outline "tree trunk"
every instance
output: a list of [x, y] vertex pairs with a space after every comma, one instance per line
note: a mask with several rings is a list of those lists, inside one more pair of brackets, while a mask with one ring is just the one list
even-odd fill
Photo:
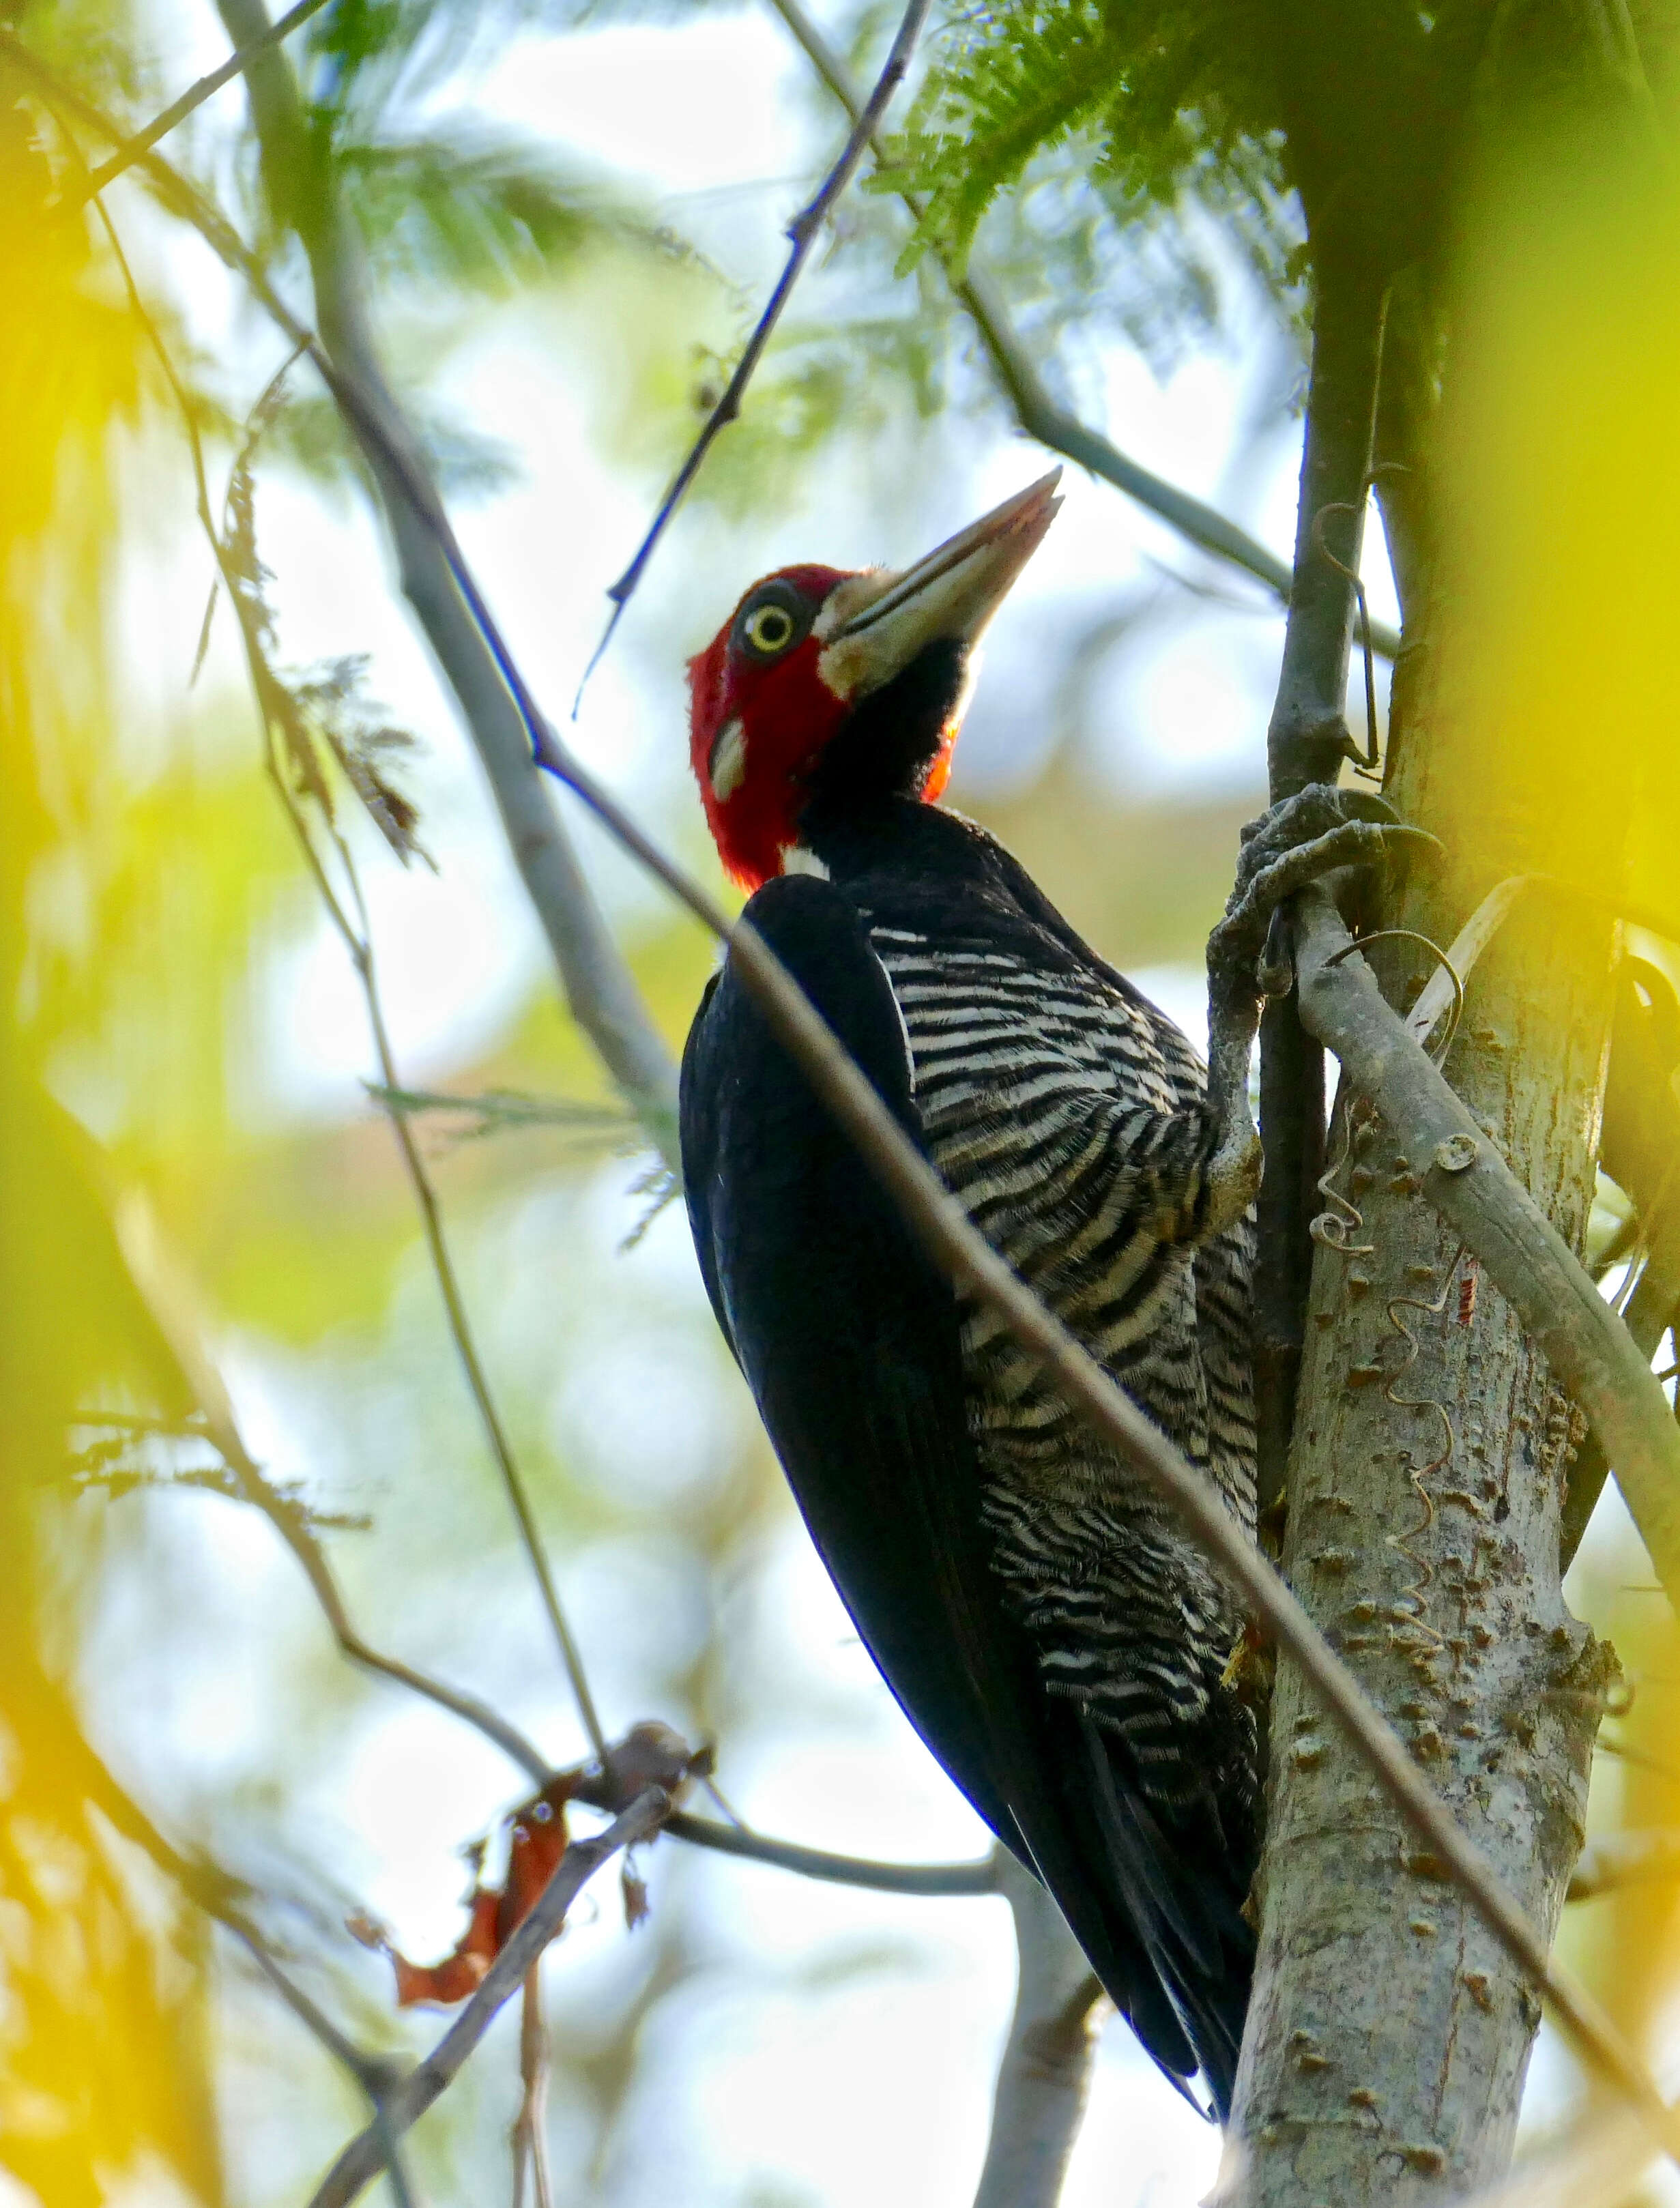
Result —
[[[1367, 1101], [1342, 1098], [1331, 1134], [1329, 1181], [1350, 1206], [1317, 1238], [1299, 1409], [1289, 1466], [1285, 1567], [1299, 1594], [1537, 1923], [1553, 1931], [1582, 1837], [1588, 1765], [1613, 1655], [1567, 1613], [1559, 1588], [1559, 1518], [1577, 1420], [1512, 1314], [1419, 1194], [1417, 1173]], [[1286, 1662], [1276, 1682], [1257, 1977], [1236, 2100], [1237, 2168], [1226, 2196], [1256, 2208], [1323, 2208], [1438, 2197], [1491, 2179], [1507, 2163], [1539, 2005], [1469, 1907], [1400, 1822], [1345, 1741], [1323, 1721]], [[1527, 892], [1472, 978], [1447, 1075], [1560, 1230], [1579, 1250], [1592, 1191], [1612, 981], [1612, 928], [1572, 901], [1540, 889]], [[1618, 824], [1592, 779], [1606, 764], [1590, 745], [1571, 763], [1493, 754], [1481, 732], [1455, 725], [1448, 671], [1426, 652], [1397, 700], [1395, 801], [1406, 818], [1442, 836], [1447, 858], [1417, 873], [1383, 918], [1446, 943], [1492, 884], [1519, 871], [1554, 869], [1560, 819], [1583, 879], [1613, 879]], [[1407, 1004], [1431, 967], [1429, 953], [1409, 943], [1376, 960], [1393, 1001]]]

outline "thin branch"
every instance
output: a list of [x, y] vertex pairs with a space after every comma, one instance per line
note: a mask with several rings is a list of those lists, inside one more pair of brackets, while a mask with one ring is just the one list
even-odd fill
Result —
[[196, 81], [150, 123], [132, 136], [61, 201], [59, 211], [67, 214], [77, 212], [143, 156], [207, 99], [247, 69], [258, 55], [282, 41], [326, 4], [326, 0], [297, 0], [297, 3], [261, 35], [233, 53], [219, 67]]
[[999, 1849], [997, 1858], [1000, 1887], [1012, 1909], [1018, 1958], [1017, 1991], [996, 2085], [987, 2154], [974, 2208], [1056, 2208], [1089, 2093], [1095, 2044], [1092, 2015], [1102, 1995], [1100, 1985], [1052, 1897], [1032, 1875]]
[[1338, 1056], [1353, 1086], [1376, 1102], [1403, 1151], [1415, 1161], [1424, 1197], [1450, 1222], [1520, 1317], [1527, 1333], [1600, 1437], [1639, 1532], [1671, 1603], [1680, 1609], [1680, 1428], [1644, 1354], [1584, 1269], [1380, 992], [1364, 959], [1345, 955], [1352, 941], [1327, 891], [1315, 886], [1297, 899], [1297, 960], [1302, 1022]]
[[[443, 2093], [484, 2036], [500, 2007], [515, 1993], [562, 1926], [567, 1912], [585, 1883], [618, 1851], [645, 1839], [657, 1830], [668, 1808], [668, 1797], [659, 1787], [650, 1787], [600, 1835], [570, 1844], [538, 1901], [510, 1936], [481, 1984], [435, 2047], [382, 2099], [381, 2115], [387, 2136], [399, 2139]], [[371, 2124], [344, 2149], [312, 2198], [309, 2208], [345, 2208], [375, 2174], [383, 2157], [378, 2126]]]
[[554, 1765], [516, 1728], [478, 1697], [453, 1688], [373, 1648], [355, 1629], [324, 1551], [310, 1529], [306, 1511], [273, 1487], [245, 1445], [231, 1398], [201, 1339], [187, 1293], [176, 1279], [146, 1215], [130, 1203], [117, 1221], [119, 1239], [130, 1276], [179, 1365], [204, 1417], [205, 1435], [230, 1469], [241, 1497], [267, 1517], [300, 1564], [341, 1652], [350, 1659], [447, 1710], [482, 1732], [540, 1785], [552, 1775]]
[[193, 407], [156, 323], [147, 309], [112, 220], [101, 198], [94, 201], [123, 278], [130, 306], [157, 357], [181, 414], [191, 455], [198, 514], [238, 624], [264, 733], [268, 771], [328, 916], [345, 944], [363, 993], [381, 1077], [382, 1098], [421, 1214], [423, 1229], [453, 1342], [518, 1526], [591, 1746], [603, 1758], [608, 1745], [576, 1641], [562, 1609], [521, 1473], [483, 1370], [443, 1228], [440, 1205], [405, 1112], [393, 1100], [401, 1091], [380, 993], [366, 908], [352, 855], [344, 837], [328, 825], [357, 911], [353, 922], [333, 889], [277, 748], [271, 698], [279, 681], [269, 668], [251, 606], [211, 511], [202, 447]]
[[1680, 1879], [1680, 1830], [1671, 1828], [1612, 1833], [1588, 1840], [1578, 1860], [1568, 1889], [1568, 1899], [1572, 1902], [1593, 1898], [1634, 1884]]
[[[621, 843], [725, 942], [771, 1028], [925, 1244], [959, 1287], [992, 1310], [1091, 1426], [1167, 1503], [1281, 1650], [1288, 1654], [1397, 1808], [1446, 1865], [1502, 1947], [1535, 1982], [1577, 2049], [1623, 2093], [1665, 2151], [1680, 2157], [1680, 2125], [1638, 2058], [1584, 1988], [1548, 1956], [1545, 1942], [1329, 1645], [1284, 1581], [1244, 1536], [1210, 1487], [1015, 1275], [971, 1222], [801, 989], [750, 924], [730, 921], [709, 895], [671, 863], [625, 811], [566, 752], [525, 684], [466, 564], [429, 477], [411, 465], [358, 384], [327, 363], [321, 371], [358, 432], [380, 446], [380, 461], [435, 542], [519, 709], [540, 762], [574, 789]], [[517, 1934], [484, 1985], [506, 1998], [531, 1959]], [[208, 209], [190, 218], [206, 231], [227, 227]], [[322, 2192], [315, 2208], [350, 2196]], [[15, 50], [17, 41], [0, 33], [0, 49]], [[513, 1966], [504, 1982], [495, 1977], [503, 1962]]]
[[[1055, 402], [1029, 357], [990, 278], [977, 268], [971, 255], [964, 273], [939, 256], [953, 294], [969, 315], [1024, 433], [1121, 491], [1204, 552], [1235, 566], [1262, 583], [1285, 606], [1288, 603], [1292, 578], [1289, 565], [1220, 512], [1143, 467]], [[864, 98], [849, 70], [798, 0], [769, 0], [835, 99], [857, 123], [864, 114]], [[1399, 650], [1400, 638], [1384, 624], [1372, 627], [1373, 649], [1392, 659]], [[915, 221], [922, 219], [925, 203], [913, 192], [897, 195]], [[869, 142], [879, 160], [885, 156], [885, 141], [874, 131]]]
[[414, 2194], [399, 2141], [384, 2119], [384, 2099], [399, 2066], [390, 2058], [369, 2054], [351, 2042], [284, 1968], [262, 1935], [249, 1923], [224, 1915], [217, 1918], [242, 1943], [261, 1977], [309, 2033], [343, 2067], [369, 2100], [372, 2113], [369, 2128], [376, 2139], [378, 2162], [385, 2169], [395, 2208], [413, 2208]]
[[[318, 862], [312, 869], [329, 913], [344, 937], [362, 991], [381, 1081], [376, 1095], [395, 1137], [421, 1218], [424, 1239], [453, 1346], [511, 1509], [591, 1747], [598, 1758], [607, 1755], [606, 1736], [590, 1687], [582, 1654], [561, 1604], [525, 1479], [485, 1372], [444, 1228], [441, 1205], [400, 1098], [400, 1083], [384, 1014], [366, 907], [352, 855], [342, 836], [328, 826], [357, 908], [353, 926], [334, 897]], [[315, 859], [310, 828], [274, 748], [272, 724], [268, 731], [268, 765], [272, 779], [302, 846]]]
[[725, 1854], [771, 1865], [816, 1881], [919, 1898], [955, 1898], [993, 1894], [999, 1889], [993, 1857], [965, 1863], [918, 1865], [890, 1863], [838, 1854], [767, 1838], [751, 1830], [677, 1811], [663, 1828], [673, 1837]]
[[[1269, 799], [1275, 805], [1317, 782], [1334, 782], [1343, 759], [1354, 753], [1344, 714], [1382, 356], [1386, 291], [1365, 267], [1326, 251], [1317, 260], [1311, 362], [1300, 474], [1291, 601], [1267, 742]], [[1323, 1049], [1304, 1032], [1295, 1002], [1275, 996], [1266, 1004], [1259, 1031], [1259, 1119], [1264, 1164], [1256, 1205], [1256, 1251], [1251, 1290], [1257, 1500], [1263, 1523], [1271, 1519], [1284, 1497], [1314, 1252], [1309, 1223], [1321, 1204], [1318, 1185], [1324, 1169], [1325, 1089]], [[1268, 945], [1267, 963], [1287, 957], [1288, 915], [1281, 909], [1273, 922], [1279, 951]]]
[[532, 1965], [525, 1980], [521, 2008], [520, 2049], [521, 2103], [513, 2126], [512, 2142], [514, 2162], [513, 2208], [525, 2208], [525, 2179], [528, 2169], [531, 2182], [531, 2208], [554, 2208], [548, 2153], [546, 2109], [549, 2071], [548, 2043], [543, 2009], [540, 1961]]
[[208, 1911], [240, 1941], [263, 1977], [305, 2027], [375, 2103], [390, 2082], [391, 2063], [388, 2059], [369, 2055], [357, 2047], [285, 1971], [265, 1939], [249, 1921], [225, 1912]]
[[671, 519], [694, 480], [715, 439], [739, 414], [742, 398], [828, 216], [846, 188], [908, 68], [932, 0], [908, 0], [889, 54], [870, 95], [856, 116], [848, 140], [813, 198], [787, 226], [790, 249], [783, 273], [729, 381], [664, 496], [643, 540], [626, 570], [607, 591], [614, 609], [579, 686], [579, 696], [604, 651]]

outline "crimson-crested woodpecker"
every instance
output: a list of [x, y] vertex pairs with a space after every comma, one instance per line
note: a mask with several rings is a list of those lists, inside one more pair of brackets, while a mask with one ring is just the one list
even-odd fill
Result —
[[[1149, 1489], [1084, 1425], [991, 1314], [954, 1293], [771, 1034], [728, 961], [700, 1004], [681, 1069], [681, 1147], [688, 1208], [705, 1283], [818, 1546], [867, 1647], [917, 1731], [999, 1839], [1041, 1875], [1143, 2045], [1181, 2088], [1200, 2070], [1221, 2119], [1227, 2114], [1249, 1991], [1254, 1939], [1243, 1912], [1257, 1859], [1260, 1745], [1256, 1713], [1229, 1683], [1245, 1618], [1217, 1574]], [[1083, 943], [1015, 860], [978, 825], [939, 807], [981, 632], [1049, 526], [1058, 505], [1053, 473], [903, 572], [793, 566], [756, 584], [691, 669], [693, 762], [711, 830], [728, 871], [754, 892], [746, 910], [981, 1228], [1219, 1492], [1251, 1538], [1256, 1513], [1248, 1288], [1257, 1145], [1246, 1101], [1257, 961], [1273, 892], [1300, 879], [1303, 838], [1337, 829], [1347, 808], [1323, 787], [1271, 817], [1246, 842], [1232, 915], [1210, 945], [1212, 1073], [1170, 1020]]]

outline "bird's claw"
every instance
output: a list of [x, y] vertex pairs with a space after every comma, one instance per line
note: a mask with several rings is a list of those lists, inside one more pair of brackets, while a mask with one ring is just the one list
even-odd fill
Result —
[[1269, 917], [1265, 940], [1256, 969], [1256, 985], [1262, 999], [1282, 999], [1289, 993], [1293, 976], [1287, 922], [1282, 906], [1274, 906]]
[[1371, 865], [1419, 843], [1439, 848], [1437, 838], [1403, 823], [1388, 801], [1371, 793], [1317, 783], [1285, 800], [1244, 829], [1233, 890], [1224, 918], [1215, 929], [1209, 943], [1210, 960], [1228, 973], [1251, 976], [1262, 996], [1287, 994], [1291, 969], [1281, 909], [1289, 897], [1311, 882], [1339, 869]]

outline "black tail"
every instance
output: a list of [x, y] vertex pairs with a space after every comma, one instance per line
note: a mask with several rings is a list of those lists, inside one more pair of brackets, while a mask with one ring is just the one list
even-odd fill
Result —
[[[1107, 1989], [1159, 2066], [1183, 2088], [1190, 2073], [1186, 2044], [1207, 2086], [1219, 2122], [1228, 2121], [1253, 1972], [1255, 1937], [1242, 1912], [1254, 1868], [1253, 1845], [1233, 1844], [1212, 1810], [1173, 1820], [1170, 1829], [1138, 1787], [1122, 1743], [1086, 1711], [1079, 1716], [1080, 1741], [1106, 1877], [1098, 1893], [1083, 1893], [1067, 1913]], [[1102, 1953], [1090, 1936], [1095, 1901], [1105, 1924]], [[1139, 1984], [1141, 1962], [1153, 1983]]]

